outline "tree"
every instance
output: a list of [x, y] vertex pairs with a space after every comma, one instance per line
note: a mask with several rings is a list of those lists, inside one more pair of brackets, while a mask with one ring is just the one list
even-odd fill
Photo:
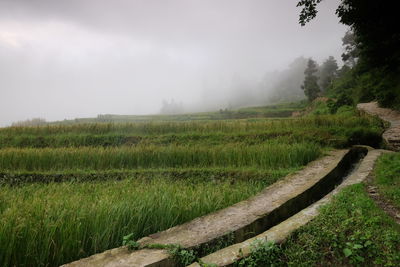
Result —
[[308, 61], [306, 70], [304, 71], [305, 77], [303, 85], [301, 87], [304, 91], [305, 94], [309, 100], [309, 101], [313, 101], [314, 99], [318, 97], [321, 91], [319, 86], [318, 83], [318, 76], [317, 78], [316, 74], [318, 71], [318, 67], [315, 61], [310, 58]]
[[[360, 58], [368, 65], [372, 68], [381, 67], [385, 67], [392, 70], [400, 71], [398, 67], [400, 62], [400, 27], [398, 27], [398, 14], [397, 1], [383, 0], [379, 1], [373, 0], [341, 0], [341, 1], [336, 11], [341, 23], [350, 26], [355, 36], [354, 40], [359, 51]], [[300, 11], [299, 22], [303, 26], [317, 15], [316, 5], [323, 0], [300, 0], [296, 6], [304, 8]]]
[[312, 19], [316, 17], [318, 10], [317, 12], [316, 6], [323, 0], [302, 0], [298, 2], [297, 7], [303, 7], [303, 8], [300, 13], [299, 18], [299, 23], [303, 26], [308, 22], [312, 20]]
[[299, 57], [295, 59], [290, 63], [287, 69], [279, 71], [270, 72], [266, 74], [263, 80], [260, 84], [260, 88], [265, 92], [267, 96], [266, 98], [267, 102], [275, 103], [280, 102], [286, 102], [299, 101], [304, 99], [304, 94], [299, 88], [302, 84], [304, 80], [304, 71], [307, 65], [308, 59], [304, 57]]
[[45, 125], [47, 123], [45, 119], [43, 118], [32, 118], [34, 119], [30, 119], [22, 121], [13, 122], [12, 125], [14, 127], [21, 127], [32, 126], [36, 126]]
[[[344, 41], [355, 55], [345, 54], [344, 60], [348, 60], [347, 56], [355, 56], [356, 60], [352, 77], [356, 85], [354, 89], [357, 101], [369, 101], [375, 99], [383, 106], [396, 108], [400, 110], [400, 27], [398, 27], [398, 5], [397, 1], [385, 0], [340, 0], [336, 13], [339, 18], [341, 23], [350, 27], [354, 34]], [[316, 5], [323, 0], [300, 0], [296, 6], [302, 7], [299, 18], [299, 24], [304, 25], [317, 15]]]
[[171, 101], [169, 102], [165, 100], [162, 101], [162, 106], [160, 112], [162, 114], [178, 114], [183, 113], [184, 109], [183, 108], [183, 104], [180, 102], [178, 103], [173, 100], [175, 99], [171, 99]]
[[334, 57], [333, 56], [329, 56], [327, 60], [323, 62], [323, 63], [320, 68], [319, 78], [320, 82], [321, 92], [325, 92], [332, 83], [335, 78], [337, 77], [338, 71], [338, 66], [336, 61]]
[[343, 61], [346, 65], [350, 67], [354, 67], [355, 66], [359, 56], [359, 50], [357, 47], [356, 39], [355, 35], [353, 31], [350, 30], [345, 33], [345, 35], [342, 39], [342, 44], [344, 47], [345, 51], [341, 56]]

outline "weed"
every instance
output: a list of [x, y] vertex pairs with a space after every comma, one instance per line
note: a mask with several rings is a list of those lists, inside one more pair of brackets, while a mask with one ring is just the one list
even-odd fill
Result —
[[138, 250], [140, 247], [140, 243], [136, 242], [134, 239], [135, 234], [133, 233], [131, 233], [123, 237], [123, 240], [122, 245], [125, 246], [130, 250]]
[[282, 247], [281, 262], [291, 266], [343, 266], [347, 265], [364, 266], [373, 266], [377, 265], [394, 266], [400, 266], [400, 229], [396, 223], [381, 210], [375, 204], [368, 196], [365, 190], [365, 186], [361, 184], [356, 184], [345, 189], [335, 197], [333, 201], [321, 209], [321, 214], [306, 226], [302, 227], [295, 232]]
[[311, 222], [295, 231], [284, 244], [279, 246], [266, 241], [257, 241], [252, 248], [252, 254], [236, 263], [237, 266], [359, 266], [400, 266], [400, 229], [398, 225], [379, 209], [369, 197], [363, 184], [356, 184], [345, 189], [335, 197], [331, 203], [321, 208], [321, 213]]
[[148, 249], [166, 249], [173, 258], [178, 266], [185, 266], [189, 265], [194, 262], [198, 259], [197, 252], [193, 250], [188, 249], [184, 249], [181, 245], [177, 244], [156, 244], [158, 243], [150, 244], [146, 244], [142, 245], [133, 239], [135, 233], [131, 233], [123, 237], [123, 241], [122, 244], [127, 246], [129, 250]]
[[251, 267], [260, 266], [279, 266], [283, 264], [280, 260], [281, 256], [281, 251], [279, 247], [275, 243], [266, 240], [256, 239], [251, 245], [251, 256], [242, 259], [235, 263], [235, 266], [247, 266]]
[[380, 193], [391, 202], [398, 208], [400, 208], [400, 153], [392, 153], [383, 155], [378, 159], [375, 170], [375, 177], [374, 182], [378, 187]]

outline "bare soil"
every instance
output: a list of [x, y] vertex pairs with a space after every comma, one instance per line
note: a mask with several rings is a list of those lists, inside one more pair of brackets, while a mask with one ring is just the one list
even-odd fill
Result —
[[367, 191], [369, 195], [380, 208], [387, 214], [391, 217], [399, 224], [400, 224], [400, 210], [392, 204], [386, 199], [381, 195], [380, 195], [378, 190], [377, 187], [372, 185], [373, 184], [368, 184], [367, 187]]

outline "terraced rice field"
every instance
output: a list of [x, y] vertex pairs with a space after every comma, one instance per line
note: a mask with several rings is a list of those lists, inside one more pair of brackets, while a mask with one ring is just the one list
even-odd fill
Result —
[[205, 121], [162, 121], [127, 123], [97, 123], [43, 126], [39, 127], [13, 127], [0, 129], [0, 252], [0, 266], [55, 266], [121, 245], [122, 236], [133, 232], [136, 239], [173, 226], [228, 206], [252, 196], [262, 189], [320, 156], [329, 149], [348, 146], [363, 138], [379, 144], [381, 131], [380, 122], [370, 117], [328, 115], [299, 118], [273, 119], [259, 118]]

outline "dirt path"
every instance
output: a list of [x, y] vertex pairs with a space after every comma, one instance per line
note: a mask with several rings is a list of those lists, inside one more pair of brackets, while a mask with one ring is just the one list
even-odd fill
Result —
[[367, 113], [373, 115], [380, 117], [381, 119], [390, 123], [390, 127], [383, 133], [383, 138], [387, 143], [389, 149], [396, 151], [400, 151], [400, 112], [385, 108], [379, 108], [377, 102], [372, 102], [368, 103], [361, 103], [357, 105], [358, 109]]
[[399, 224], [400, 224], [400, 210], [389, 202], [389, 201], [382, 196], [380, 194], [377, 187], [371, 184], [367, 184], [367, 191], [369, 195], [375, 202], [378, 206], [390, 216]]

